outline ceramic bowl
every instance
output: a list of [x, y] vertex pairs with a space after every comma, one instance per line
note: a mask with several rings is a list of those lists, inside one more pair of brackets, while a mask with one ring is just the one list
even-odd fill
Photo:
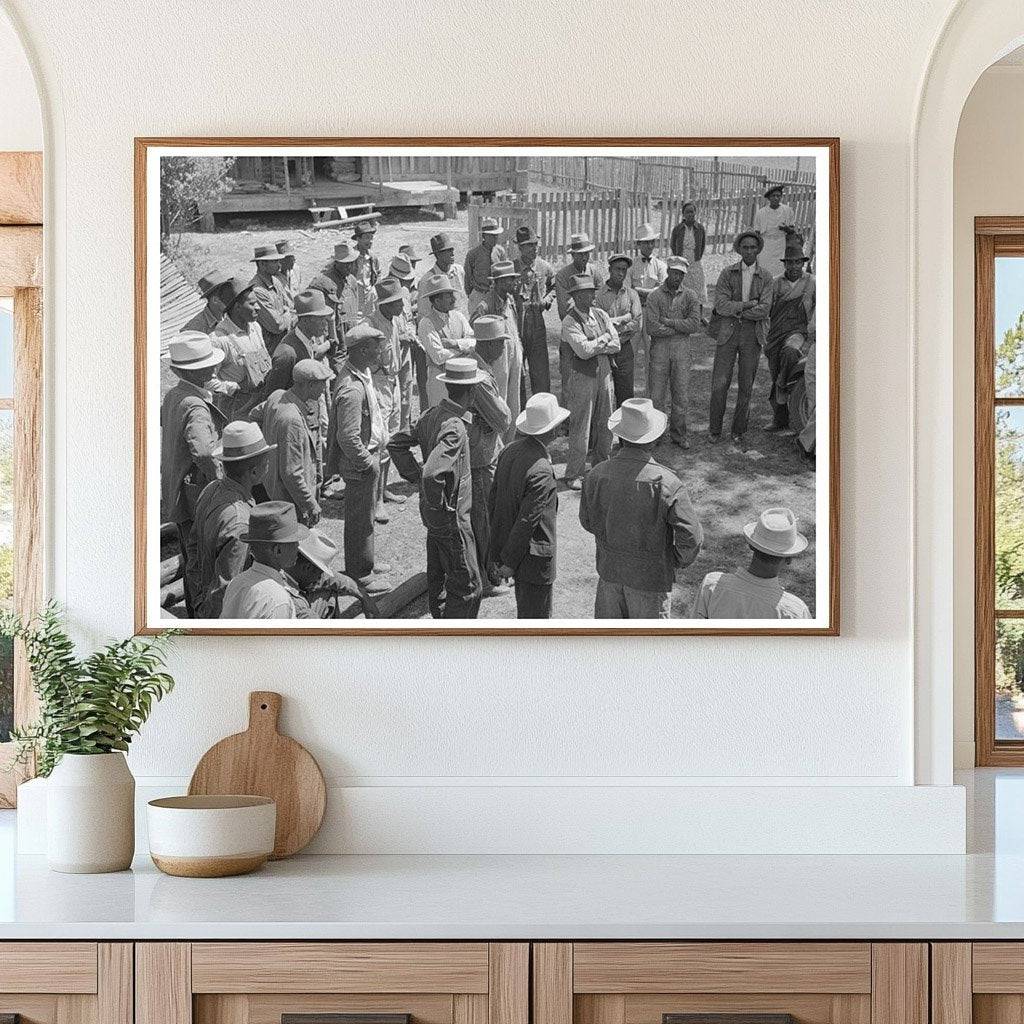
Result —
[[244, 874], [259, 868], [271, 855], [275, 841], [276, 806], [274, 801], [266, 797], [238, 795], [198, 795], [156, 799], [149, 802], [147, 812], [150, 851], [153, 862], [162, 871], [170, 875], [186, 877], [220, 877]]

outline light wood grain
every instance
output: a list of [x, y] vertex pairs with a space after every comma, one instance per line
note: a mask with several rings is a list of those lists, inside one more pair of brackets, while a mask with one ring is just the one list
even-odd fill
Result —
[[972, 952], [970, 943], [931, 943], [930, 979], [931, 1024], [972, 1024]]
[[[195, 1024], [280, 1024], [282, 1014], [371, 1013], [410, 1013], [415, 1024], [453, 1024], [453, 997], [448, 994], [276, 994], [258, 994], [196, 995], [195, 1000]], [[486, 1000], [486, 996], [465, 996], [464, 998]], [[488, 1024], [485, 1018], [476, 1024]]]
[[0, 226], [0, 295], [11, 296], [18, 288], [41, 288], [43, 281], [43, 237], [42, 228], [37, 226]]
[[[870, 997], [861, 995], [837, 997], [826, 994], [786, 993], [767, 994], [697, 993], [657, 993], [625, 996], [624, 1024], [661, 1024], [664, 1013], [705, 1013], [712, 1014], [735, 1013], [788, 1013], [793, 1015], [800, 1024], [835, 1024], [833, 1017], [834, 1001], [838, 998], [860, 1000], [870, 1009]], [[844, 1024], [869, 1024], [869, 1021], [859, 1022], [848, 1021]]]
[[452, 1016], [453, 1024], [488, 1024], [488, 996], [484, 994], [457, 993], [452, 996]]
[[872, 1001], [869, 995], [840, 994], [833, 997], [832, 1002], [832, 1024], [871, 1024], [871, 1015]]
[[0, 1015], [20, 1015], [22, 1024], [57, 1024], [58, 1011], [57, 1006], [59, 999], [66, 998], [55, 994], [7, 994], [0, 992]]
[[142, 942], [135, 945], [135, 1024], [192, 1024], [191, 952], [189, 943], [164, 943]]
[[529, 943], [498, 942], [489, 944], [489, 1024], [528, 1024], [530, 1011], [529, 1004], [530, 966]]
[[534, 943], [532, 948], [533, 964], [533, 1024], [572, 1024], [573, 998], [573, 948], [571, 943]]
[[41, 152], [28, 152], [8, 151], [0, 153], [0, 225], [41, 225], [43, 221], [43, 160]]
[[134, 1024], [134, 946], [130, 943], [100, 943], [97, 949], [98, 982], [97, 987], [97, 1008], [96, 1015], [98, 1024]]
[[576, 994], [574, 998], [574, 1012], [575, 1024], [625, 1024], [625, 996], [618, 994]]
[[488, 951], [486, 943], [407, 942], [403, 943], [194, 943], [192, 949], [192, 986], [195, 993], [249, 992], [254, 993], [354, 993], [419, 993], [488, 992]]
[[872, 1024], [929, 1024], [929, 979], [928, 946], [923, 943], [874, 943], [872, 947]]
[[90, 942], [3, 942], [0, 960], [0, 993], [48, 993], [93, 994], [97, 993], [97, 944]]
[[576, 943], [574, 949], [574, 991], [579, 992], [797, 992], [871, 992], [871, 951], [867, 943]]
[[[253, 997], [242, 994], [223, 994], [221, 995], [205, 995], [195, 996], [193, 1002], [193, 1024], [249, 1024]], [[272, 1018], [273, 1024], [280, 1024], [282, 1012], [303, 1012], [292, 1008], [294, 1004], [290, 1002]]]
[[97, 996], [85, 995], [60, 995], [57, 1000], [57, 1024], [97, 1024]]
[[1019, 995], [1001, 994], [976, 994], [972, 1001], [972, 1016], [973, 1024], [1024, 1024], [1024, 997]]
[[268, 797], [275, 801], [277, 814], [273, 860], [291, 856], [306, 847], [320, 828], [326, 808], [326, 788], [323, 776], [314, 758], [295, 740], [282, 735], [278, 730], [282, 699], [278, 693], [260, 691], [249, 694], [249, 721], [247, 730], [222, 739], [200, 759], [189, 785], [189, 794], [241, 794]]
[[973, 944], [972, 967], [972, 990], [977, 993], [1004, 993], [1019, 994], [1024, 993], [1024, 943], [1014, 942], [986, 942]]

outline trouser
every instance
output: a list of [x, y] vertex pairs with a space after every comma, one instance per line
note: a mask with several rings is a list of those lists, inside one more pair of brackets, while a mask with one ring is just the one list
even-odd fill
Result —
[[375, 455], [373, 467], [361, 475], [345, 477], [343, 542], [346, 575], [356, 579], [363, 579], [372, 572], [374, 565], [374, 517], [381, 467], [379, 455]]
[[417, 345], [413, 347], [412, 354], [413, 362], [418, 398], [418, 415], [422, 415], [428, 407], [427, 394], [428, 367], [426, 352]]
[[614, 618], [621, 619], [670, 619], [671, 601], [671, 592], [660, 592], [639, 590], [622, 584], [609, 582], [599, 577], [595, 603], [595, 618], [602, 619]]
[[479, 610], [482, 588], [472, 528], [469, 522], [460, 520], [458, 532], [441, 534], [431, 531], [427, 532], [427, 580], [428, 604], [432, 617], [436, 619], [476, 618]]
[[607, 425], [614, 396], [610, 369], [607, 356], [596, 356], [597, 368], [594, 376], [586, 375], [570, 365], [566, 392], [567, 406], [569, 410], [569, 449], [565, 474], [567, 480], [581, 477], [585, 471], [588, 453], [593, 466], [609, 458], [611, 447], [611, 435]]
[[[550, 392], [551, 384], [550, 365], [547, 344], [547, 332], [542, 313], [538, 310], [534, 316], [530, 310], [526, 310], [523, 319], [522, 343], [523, 357], [528, 369], [531, 395], [541, 392]], [[525, 374], [521, 391], [521, 404], [525, 406]]]
[[614, 394], [614, 408], [620, 407], [625, 400], [635, 396], [635, 356], [631, 339], [624, 339], [620, 352], [613, 357], [611, 370], [612, 374]]
[[634, 387], [635, 393], [640, 397], [651, 397], [651, 340], [645, 325], [633, 337], [634, 359], [634, 386], [636, 378], [638, 365], [642, 365], [644, 385], [638, 390]]
[[770, 374], [771, 384], [769, 399], [773, 414], [773, 422], [776, 427], [785, 427], [789, 425], [789, 394], [788, 383], [795, 368], [803, 356], [804, 334], [795, 331], [772, 348], [765, 350]]
[[816, 449], [816, 343], [812, 341], [807, 356], [804, 375], [805, 383], [805, 389], [808, 405], [808, 418], [805, 426], [799, 436], [799, 443], [806, 452], [813, 453]]
[[650, 354], [650, 396], [656, 409], [669, 415], [669, 433], [671, 440], [679, 442], [685, 439], [687, 427], [688, 390], [693, 358], [691, 340], [689, 336], [672, 337], [652, 339]]
[[490, 528], [488, 510], [488, 499], [495, 475], [495, 464], [471, 468], [472, 490], [471, 523], [474, 537], [478, 568], [485, 583], [490, 580], [488, 568], [488, 556], [490, 537]]
[[551, 618], [553, 585], [521, 582], [517, 579], [515, 583], [515, 594], [518, 619], [546, 619]]
[[713, 364], [709, 430], [713, 436], [721, 435], [728, 393], [731, 386], [734, 369], [738, 361], [738, 387], [730, 433], [734, 437], [741, 437], [748, 427], [749, 405], [761, 351], [754, 323], [750, 321], [740, 321], [738, 327], [728, 339], [717, 344]]
[[403, 346], [403, 357], [399, 369], [398, 385], [400, 406], [399, 429], [403, 432], [408, 432], [412, 422], [412, 407], [413, 360], [415, 352], [421, 351], [418, 346], [412, 346], [411, 350]]
[[191, 545], [194, 523], [193, 519], [183, 522], [176, 523], [183, 569], [184, 601], [188, 618], [195, 617], [202, 599], [201, 588], [200, 567], [196, 549]]

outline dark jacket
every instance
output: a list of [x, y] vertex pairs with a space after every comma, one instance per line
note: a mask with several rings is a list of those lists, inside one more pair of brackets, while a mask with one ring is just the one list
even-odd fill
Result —
[[357, 479], [373, 471], [381, 453], [371, 451], [369, 447], [372, 434], [372, 415], [366, 385], [346, 364], [342, 370], [335, 393], [332, 422], [334, 434], [333, 439], [337, 449], [337, 464], [340, 475], [345, 479]]
[[311, 358], [322, 359], [313, 353], [298, 335], [293, 327], [277, 344], [273, 352], [271, 366], [264, 384], [265, 393], [269, 394], [276, 390], [288, 390], [292, 384], [292, 374], [295, 364], [301, 360]]
[[703, 542], [703, 533], [684, 485], [672, 471], [661, 465], [648, 452], [624, 445], [610, 458], [592, 469], [584, 479], [579, 511], [580, 522], [596, 539], [598, 575], [607, 582], [621, 584], [643, 591], [667, 593], [673, 589], [675, 569], [686, 567], [695, 560]]
[[519, 581], [542, 585], [552, 585], [556, 576], [556, 524], [558, 497], [551, 461], [545, 448], [535, 438], [519, 435], [499, 457], [488, 504], [491, 532], [488, 559], [489, 563], [507, 565]]
[[[704, 253], [706, 244], [706, 227], [702, 224], [696, 221], [692, 226], [694, 237], [694, 261], [700, 261]], [[673, 255], [683, 256], [683, 244], [686, 225], [681, 222], [673, 228], [670, 238], [670, 249]]]
[[729, 340], [742, 321], [754, 322], [757, 340], [763, 347], [767, 338], [773, 279], [769, 272], [757, 264], [751, 286], [749, 301], [756, 302], [752, 308], [742, 310], [742, 260], [726, 267], [720, 274], [714, 290], [714, 311], [708, 332], [721, 345]]

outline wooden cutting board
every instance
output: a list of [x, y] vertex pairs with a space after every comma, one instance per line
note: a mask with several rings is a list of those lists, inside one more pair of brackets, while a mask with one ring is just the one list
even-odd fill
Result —
[[326, 790], [322, 773], [315, 759], [296, 741], [278, 732], [278, 722], [283, 699], [279, 693], [261, 691], [249, 694], [249, 723], [246, 731], [229, 736], [215, 744], [200, 760], [193, 774], [188, 791], [190, 795], [237, 794], [262, 796], [274, 799], [277, 805], [276, 835], [272, 860], [292, 856], [307, 846], [319, 830], [325, 812]]

